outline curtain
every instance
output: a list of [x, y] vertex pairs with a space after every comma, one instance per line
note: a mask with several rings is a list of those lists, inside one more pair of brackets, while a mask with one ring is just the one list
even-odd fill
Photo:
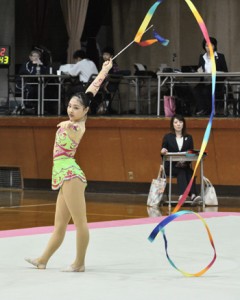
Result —
[[75, 51], [81, 48], [80, 41], [84, 26], [85, 22], [86, 16], [89, 0], [60, 0], [61, 5], [66, 26], [69, 38], [68, 49], [68, 54], [67, 59], [68, 63], [74, 62], [73, 61], [72, 56], [74, 52]]
[[[81, 39], [82, 45], [85, 44], [86, 46], [86, 53], [87, 57], [95, 63], [99, 70], [99, 65], [101, 61], [100, 56], [101, 54], [97, 40], [97, 37], [102, 25], [105, 24], [111, 24], [111, 5], [110, 0], [89, 0], [89, 2], [87, 14], [83, 33]], [[104, 47], [106, 46], [108, 45], [104, 45]]]
[[45, 24], [50, 14], [50, 2], [47, 0], [29, 0], [25, 3], [26, 5], [25, 10], [27, 10], [28, 14], [28, 18], [31, 19], [31, 27], [30, 29], [32, 32], [33, 45], [39, 46], [39, 45], [43, 44], [44, 39], [47, 34], [48, 28], [46, 28]]

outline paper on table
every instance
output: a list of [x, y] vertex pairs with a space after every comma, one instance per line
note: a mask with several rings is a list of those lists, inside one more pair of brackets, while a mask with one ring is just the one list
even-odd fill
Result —
[[176, 155], [174, 156], [181, 155], [183, 156], [186, 155], [187, 152], [169, 152], [165, 155], [174, 155], [172, 156]]

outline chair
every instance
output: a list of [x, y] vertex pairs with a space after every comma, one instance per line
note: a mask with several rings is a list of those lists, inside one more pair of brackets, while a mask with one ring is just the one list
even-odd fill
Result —
[[233, 81], [225, 80], [224, 85], [224, 92], [223, 99], [216, 99], [216, 103], [222, 101], [224, 106], [223, 109], [223, 114], [226, 116], [230, 115], [231, 116], [238, 116], [239, 114], [239, 84]]
[[[41, 81], [38, 76], [39, 75], [31, 75], [27, 74], [29, 75], [21, 75], [19, 76], [17, 84], [18, 89], [21, 90], [21, 110], [20, 114], [34, 114], [41, 115]], [[19, 81], [19, 78], [20, 78], [21, 81]]]
[[116, 95], [117, 97], [118, 95], [118, 114], [122, 113], [121, 112], [121, 101], [119, 89], [119, 85], [123, 77], [122, 75], [110, 75], [107, 77], [107, 81], [104, 86], [103, 91], [103, 99], [102, 99], [105, 104], [106, 110], [111, 107], [111, 104], [114, 100]]
[[[8, 75], [8, 92], [9, 110], [10, 108], [10, 96], [12, 97], [14, 101], [15, 109], [10, 113], [15, 114], [16, 114], [20, 113], [21, 107], [21, 90], [16, 87], [17, 81], [17, 77], [19, 76], [13, 75]], [[20, 100], [20, 102], [17, 101]]]
[[89, 86], [94, 80], [98, 75], [99, 74], [92, 74], [89, 78], [88, 82], [85, 84], [85, 88], [86, 90]]
[[141, 71], [146, 71], [147, 70], [147, 66], [140, 63], [136, 63], [135, 62], [134, 67], [136, 71], [136, 72]]
[[231, 114], [235, 116], [239, 116], [240, 114], [240, 86], [238, 84], [234, 83], [232, 87], [232, 97], [233, 99], [232, 104], [228, 105], [228, 112], [231, 116]]
[[[228, 116], [230, 113], [228, 108], [231, 103], [234, 111], [230, 114], [234, 114], [234, 112], [236, 108], [236, 101], [234, 97], [234, 93], [233, 88], [229, 81], [225, 79], [223, 83], [220, 84], [220, 90], [219, 92], [218, 83], [216, 83], [215, 100], [215, 114], [220, 115]], [[223, 103], [223, 108], [219, 107], [219, 104]]]
[[153, 78], [157, 78], [157, 77], [156, 73], [150, 70], [147, 70], [147, 66], [140, 63], [135, 63], [134, 65], [135, 71], [134, 75], [139, 76], [151, 76]]
[[[32, 102], [30, 102], [30, 107], [26, 108], [25, 103], [29, 100], [28, 93], [28, 89], [27, 89], [31, 84], [31, 83], [26, 83], [26, 85], [22, 90], [22, 83], [21, 79], [19, 75], [9, 75], [8, 78], [8, 93], [9, 109], [9, 113], [14, 114], [20, 115], [25, 114], [36, 114], [36, 110], [37, 110], [32, 104]], [[10, 105], [11, 107], [10, 101], [10, 97], [12, 97], [14, 101], [14, 106], [16, 107], [12, 110], [10, 110]], [[38, 99], [30, 99], [30, 101], [34, 101], [38, 102]], [[37, 106], [39, 110], [39, 105], [37, 102]], [[33, 83], [35, 86], [36, 84], [37, 83]]]
[[119, 86], [124, 76], [128, 76], [131, 74], [130, 70], [121, 70], [119, 71], [108, 75], [101, 89], [102, 99], [102, 113], [110, 113], [112, 112], [111, 103], [117, 100], [118, 102], [118, 114], [121, 114], [121, 97], [120, 93]]

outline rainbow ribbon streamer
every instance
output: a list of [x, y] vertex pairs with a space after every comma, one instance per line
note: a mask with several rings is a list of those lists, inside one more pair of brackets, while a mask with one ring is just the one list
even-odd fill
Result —
[[[174, 210], [172, 214], [166, 218], [156, 226], [150, 235], [149, 239], [152, 243], [160, 230], [164, 239], [165, 245], [165, 249], [166, 255], [171, 265], [185, 276], [201, 276], [212, 266], [216, 259], [216, 251], [213, 240], [212, 236], [206, 222], [200, 215], [188, 210], [179, 211], [180, 208], [186, 200], [191, 188], [194, 178], [196, 172], [198, 167], [206, 148], [210, 135], [211, 131], [213, 118], [215, 110], [215, 96], [216, 74], [216, 65], [212, 46], [210, 41], [208, 32], [205, 24], [202, 18], [196, 8], [190, 0], [185, 0], [190, 9], [197, 21], [205, 39], [210, 50], [210, 56], [212, 67], [212, 109], [209, 121], [206, 129], [204, 135], [198, 158], [194, 170], [192, 177], [185, 191]], [[203, 269], [199, 272], [193, 274], [183, 271], [176, 267], [176, 266], [171, 259], [168, 254], [167, 247], [167, 240], [164, 229], [165, 226], [178, 217], [185, 214], [193, 214], [197, 216], [203, 223], [207, 231], [210, 242], [214, 250], [214, 254], [213, 258], [209, 264]], [[135, 37], [134, 41], [143, 46], [148, 46], [158, 41], [166, 46], [169, 41], [161, 37], [155, 32], [155, 40], [148, 40], [141, 42], [140, 41], [144, 32], [154, 13], [159, 4], [164, 0], [160, 0], [155, 2], [149, 10], [144, 19]]]
[[212, 45], [210, 41], [207, 29], [205, 24], [202, 18], [196, 8], [190, 0], [185, 0], [197, 21], [199, 25], [210, 51], [210, 56], [212, 68], [212, 109], [209, 121], [206, 128], [203, 139], [199, 154], [198, 160], [197, 160], [193, 174], [193, 175], [185, 191], [174, 210], [173, 209], [173, 213], [177, 212], [182, 205], [185, 201], [188, 195], [192, 185], [194, 178], [196, 172], [203, 155], [207, 146], [211, 131], [213, 119], [215, 111], [215, 97], [216, 75], [216, 65], [213, 50]]
[[164, 1], [162, 0], [157, 0], [152, 6], [147, 13], [136, 35], [134, 39], [134, 41], [140, 45], [141, 46], [148, 46], [153, 44], [157, 42], [160, 42], [162, 45], [167, 46], [169, 42], [170, 41], [162, 37], [154, 30], [153, 29], [153, 34], [155, 38], [156, 39], [150, 39], [143, 41], [141, 41], [141, 39], [152, 17], [155, 11], [160, 3]]
[[[194, 212], [187, 210], [182, 210], [170, 215], [157, 225], [151, 233], [149, 237], [148, 236], [149, 241], [153, 242], [155, 238], [161, 230], [165, 245], [165, 250], [168, 260], [173, 267], [184, 275], [190, 277], [198, 277], [204, 274], [213, 264], [216, 259], [216, 251], [212, 236], [210, 232], [209, 228], [205, 220], [198, 214]], [[204, 268], [200, 271], [196, 273], [189, 273], [182, 270], [177, 267], [169, 256], [167, 248], [168, 248], [167, 238], [166, 237], [164, 227], [174, 220], [175, 219], [186, 214], [193, 214], [197, 216], [203, 223], [207, 231], [210, 242], [214, 251], [214, 255], [213, 258], [209, 264]]]

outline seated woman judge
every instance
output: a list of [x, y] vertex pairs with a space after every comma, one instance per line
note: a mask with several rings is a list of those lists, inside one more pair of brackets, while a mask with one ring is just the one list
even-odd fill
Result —
[[[170, 124], [170, 128], [171, 132], [165, 135], [163, 139], [162, 144], [161, 155], [165, 155], [169, 152], [183, 152], [194, 149], [194, 145], [192, 136], [186, 132], [186, 122], [183, 116], [179, 115], [174, 115], [171, 119]], [[177, 178], [177, 182], [179, 195], [179, 200], [184, 192], [193, 174], [193, 171], [191, 167], [191, 162], [183, 161], [176, 162], [172, 162], [172, 175]], [[189, 195], [194, 204], [200, 201], [201, 197], [196, 195], [196, 183], [194, 179]], [[166, 174], [169, 175], [169, 161], [165, 161], [165, 167], [164, 165]]]
[[[196, 86], [194, 91], [196, 102], [196, 115], [199, 116], [206, 115], [210, 115], [212, 108], [212, 92], [211, 77], [206, 77], [203, 81], [210, 81], [205, 83], [201, 83]], [[198, 73], [211, 73], [212, 69], [211, 61], [210, 56], [210, 50], [205, 39], [202, 41], [202, 46], [205, 52], [205, 53], [200, 55], [198, 67]], [[210, 41], [213, 48], [214, 55], [216, 64], [216, 72], [228, 72], [227, 64], [226, 63], [225, 56], [217, 51], [217, 41], [214, 37], [210, 37]], [[224, 81], [224, 77], [217, 77], [216, 82], [215, 99], [223, 99], [224, 95], [224, 83], [218, 83], [218, 81]]]

